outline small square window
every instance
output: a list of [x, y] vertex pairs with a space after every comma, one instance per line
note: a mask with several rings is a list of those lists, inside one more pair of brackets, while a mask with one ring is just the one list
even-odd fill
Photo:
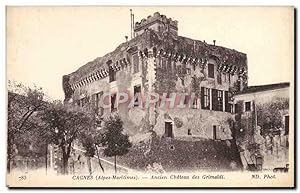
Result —
[[251, 102], [249, 101], [250, 102], [245, 102], [245, 111], [251, 111]]

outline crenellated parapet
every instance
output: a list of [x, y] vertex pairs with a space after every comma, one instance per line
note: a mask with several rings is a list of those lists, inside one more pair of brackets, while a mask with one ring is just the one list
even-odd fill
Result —
[[[108, 67], [102, 67], [87, 75], [83, 77], [83, 78], [72, 84], [71, 85], [71, 89], [74, 90], [80, 87], [84, 86], [88, 84], [104, 78], [108, 76], [109, 74], [109, 70], [106, 68]], [[130, 61], [128, 59], [124, 58], [121, 59], [113, 63], [108, 66], [109, 69], [115, 71], [119, 71], [127, 67], [130, 65]]]
[[[159, 47], [154, 46], [154, 47], [148, 49], [147, 47], [139, 49], [136, 48], [135, 52], [138, 53], [139, 59], [141, 60], [149, 57], [149, 52], [151, 52], [151, 56], [155, 57], [162, 57], [170, 59], [173, 61], [182, 63], [184, 65], [190, 64], [193, 65], [198, 65], [202, 68], [206, 68], [209, 59], [214, 59], [218, 61], [218, 69], [220, 72], [229, 73], [232, 75], [237, 75], [242, 78], [243, 81], [247, 81], [247, 68], [246, 66], [233, 63], [229, 63], [221, 58], [211, 55], [206, 56], [205, 54], [198, 53], [192, 53], [188, 54], [182, 50], [174, 49], [164, 48], [164, 46], [157, 46]], [[118, 71], [122, 70], [126, 68], [131, 65], [131, 63], [128, 57], [124, 57], [117, 60], [111, 57], [105, 60], [112, 60], [112, 62], [109, 66], [103, 65], [98, 59], [94, 62], [96, 66], [100, 66], [85, 75], [82, 74], [79, 79], [71, 83], [71, 89], [74, 90], [78, 88], [86, 85], [90, 83], [104, 78], [109, 75], [109, 70]]]
[[155, 12], [151, 17], [151, 15], [146, 18], [142, 19], [140, 22], [136, 22], [134, 28], [134, 32], [138, 35], [142, 34], [146, 29], [151, 29], [157, 32], [163, 33], [164, 32], [170, 32], [177, 36], [178, 32], [178, 21], [171, 19], [173, 18], [168, 18], [167, 16], [163, 15], [158, 12]]
[[[197, 66], [198, 65], [202, 68], [206, 68], [209, 60], [212, 59], [216, 61], [218, 71], [240, 76], [240, 80], [247, 84], [247, 69], [248, 71], [246, 54], [225, 47], [208, 44], [199, 40], [194, 40], [186, 37], [178, 36], [171, 31], [177, 29], [178, 22], [156, 12], [153, 16], [149, 16], [148, 18], [136, 23], [135, 28], [136, 32], [142, 29], [142, 33], [129, 41], [121, 44], [113, 51], [88, 63], [67, 76], [70, 78], [64, 80], [64, 85], [69, 84], [70, 88], [66, 89], [68, 97], [70, 95], [68, 91], [77, 89], [91, 83], [108, 77], [110, 71], [121, 71], [131, 66], [132, 58], [133, 54], [138, 54], [140, 60], [148, 58], [164, 57], [183, 64], [183, 66], [188, 64]], [[166, 22], [170, 28], [168, 31], [159, 32], [161, 23], [165, 26]], [[143, 28], [144, 27], [151, 24], [153, 28]], [[107, 61], [111, 61], [109, 66]]]
[[213, 59], [217, 60], [218, 65], [217, 67], [219, 72], [226, 73], [233, 75], [238, 75], [239, 78], [240, 76], [243, 82], [244, 80], [244, 83], [247, 83], [247, 68], [246, 66], [242, 66], [232, 63], [227, 63], [226, 61], [222, 61], [218, 58], [214, 56], [202, 57], [200, 57], [196, 55], [186, 55], [185, 53], [181, 52], [176, 52], [176, 50], [164, 50], [162, 47], [159, 51], [155, 46], [153, 50], [154, 57], [162, 57], [167, 58], [173, 61], [182, 63], [184, 65], [190, 64], [191, 65], [200, 66], [200, 68], [207, 68], [208, 62], [209, 59]]

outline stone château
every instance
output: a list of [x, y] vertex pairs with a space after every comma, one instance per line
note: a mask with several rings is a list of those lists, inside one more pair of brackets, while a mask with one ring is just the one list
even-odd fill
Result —
[[[134, 24], [134, 36], [131, 40], [121, 43], [115, 50], [84, 65], [74, 72], [63, 76], [63, 88], [65, 95], [65, 103], [71, 103], [81, 106], [88, 104], [92, 105], [97, 115], [103, 117], [112, 113], [118, 113], [122, 119], [127, 133], [132, 136], [140, 132], [154, 131], [160, 136], [175, 138], [199, 138], [223, 140], [232, 138], [231, 126], [232, 114], [234, 112], [233, 95], [247, 86], [247, 55], [238, 51], [220, 46], [202, 41], [184, 37], [178, 35], [178, 22], [157, 12]], [[142, 107], [134, 105], [131, 109], [124, 105], [115, 105], [116, 99], [120, 97], [120, 92], [127, 92], [131, 98], [137, 94], [148, 96], [152, 93], [159, 93], [159, 101], [164, 100], [170, 103], [170, 98], [185, 93], [183, 102], [188, 108], [161, 108], [156, 104], [145, 108], [145, 102], [139, 101]], [[111, 93], [109, 100], [112, 108], [102, 108], [99, 104], [104, 93]], [[195, 97], [191, 97], [191, 93], [195, 93]]]

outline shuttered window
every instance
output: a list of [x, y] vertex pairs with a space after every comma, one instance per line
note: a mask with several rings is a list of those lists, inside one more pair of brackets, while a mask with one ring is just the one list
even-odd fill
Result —
[[218, 94], [218, 96], [217, 101], [218, 99], [217, 111], [223, 111], [223, 91], [219, 90], [217, 92]]
[[241, 113], [241, 109], [242, 110], [240, 105], [239, 104], [235, 104], [234, 107], [234, 113], [238, 114]]
[[201, 108], [204, 109], [210, 109], [210, 90], [209, 88], [201, 87]]
[[218, 90], [214, 89], [212, 89], [212, 110], [217, 111], [218, 109]]
[[225, 91], [225, 112], [231, 112], [231, 104], [229, 102], [229, 98], [228, 91]]
[[247, 102], [245, 102], [245, 111], [251, 111], [251, 102], [249, 101]]

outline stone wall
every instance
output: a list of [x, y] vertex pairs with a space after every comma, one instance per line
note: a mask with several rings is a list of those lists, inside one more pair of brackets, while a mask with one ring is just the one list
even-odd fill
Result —
[[233, 147], [233, 143], [231, 140], [223, 141], [218, 141], [206, 139], [200, 140], [199, 138], [191, 139], [154, 138], [153, 138], [152, 139], [151, 145], [142, 143], [137, 146], [133, 146], [128, 154], [119, 158], [119, 163], [123, 165], [139, 171], [151, 172], [151, 169], [157, 165], [161, 166], [161, 170], [168, 172], [191, 172], [214, 171], [233, 171], [241, 169], [241, 160]]
[[[228, 139], [232, 139], [231, 130], [228, 121], [232, 116], [230, 113], [216, 112], [207, 110], [193, 109], [179, 109], [177, 110], [163, 110], [159, 111], [159, 115], [158, 116], [156, 125], [154, 126], [154, 130], [157, 134], [161, 136], [165, 135], [165, 122], [171, 122], [173, 126], [173, 131], [174, 137], [178, 138], [182, 137], [186, 137], [190, 138], [197, 137], [205, 139], [213, 139], [213, 126], [215, 125], [217, 129], [217, 139], [222, 140]], [[176, 119], [182, 122], [182, 126], [178, 127], [175, 122]], [[189, 128], [191, 133], [189, 136], [188, 132]]]
[[[212, 139], [213, 137], [213, 126], [217, 126], [217, 138], [223, 140], [232, 138], [228, 120], [233, 118], [231, 113], [225, 112], [225, 100], [223, 95], [223, 112], [210, 110], [205, 110], [201, 109], [200, 98], [201, 93], [199, 88], [203, 87], [212, 89], [216, 89], [224, 91], [228, 91], [234, 87], [238, 82], [238, 74], [230, 75], [230, 82], [229, 79], [229, 74], [221, 72], [221, 83], [217, 81], [217, 75], [219, 75], [217, 60], [211, 59], [206, 62], [215, 66], [214, 70], [215, 78], [209, 78], [207, 65], [202, 66], [198, 65], [194, 66], [176, 61], [170, 61], [165, 58], [158, 57], [156, 60], [156, 74], [155, 91], [160, 94], [167, 92], [176, 93], [177, 95], [183, 93], [194, 93], [198, 94], [198, 103], [195, 108], [188, 107], [184, 108], [176, 108], [176, 102], [175, 104], [175, 108], [167, 108], [170, 103], [166, 103], [166, 108], [155, 108], [156, 116], [156, 121], [154, 129], [159, 135], [165, 135], [165, 122], [171, 122], [173, 126], [173, 131], [174, 137], [188, 136], [189, 137], [196, 137]], [[174, 122], [175, 118], [179, 120], [183, 123], [179, 129]], [[188, 73], [186, 73], [186, 69], [188, 69]]]
[[[147, 58], [143, 58], [139, 57], [139, 72], [133, 74], [133, 65], [130, 65], [123, 69], [116, 72], [116, 80], [112, 82], [109, 82], [109, 76], [82, 86], [75, 90], [72, 97], [72, 102], [76, 104], [80, 100], [85, 98], [89, 98], [88, 105], [92, 104], [92, 96], [100, 92], [113, 94], [117, 94], [117, 100], [120, 96], [120, 93], [127, 93], [129, 97], [127, 102], [117, 105], [117, 111], [113, 113], [119, 114], [123, 121], [125, 130], [129, 135], [133, 135], [138, 132], [143, 130], [144, 124], [149, 118], [149, 112], [147, 109], [135, 107], [133, 108], [128, 108], [132, 100], [134, 92], [134, 86], [138, 85], [141, 86], [141, 95], [144, 96], [148, 91], [149, 85], [151, 85], [153, 81], [153, 77], [154, 69], [149, 68], [149, 72], [147, 69], [148, 61], [153, 62], [153, 60]], [[104, 108], [102, 116], [104, 118], [112, 113], [110, 108]], [[110, 103], [110, 97], [106, 96], [104, 100], [105, 105]], [[99, 99], [103, 100], [103, 98]]]

